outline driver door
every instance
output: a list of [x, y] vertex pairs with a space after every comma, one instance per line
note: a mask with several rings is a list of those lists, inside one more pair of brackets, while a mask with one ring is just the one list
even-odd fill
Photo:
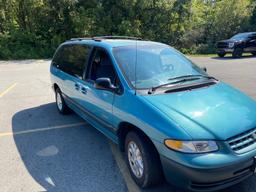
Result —
[[88, 111], [91, 118], [96, 121], [97, 124], [108, 128], [112, 132], [114, 131], [112, 125], [112, 105], [115, 97], [115, 93], [107, 90], [102, 90], [94, 88], [94, 83], [96, 79], [104, 77], [106, 78], [110, 78], [112, 84], [116, 84], [117, 76], [114, 67], [110, 58], [107, 52], [100, 48], [94, 48], [92, 54], [91, 59], [87, 68], [87, 71], [85, 75], [84, 82], [82, 86], [85, 91], [81, 92], [79, 101], [83, 108]]
[[247, 51], [250, 52], [255, 52], [256, 50], [256, 34], [255, 34], [251, 36], [247, 44]]

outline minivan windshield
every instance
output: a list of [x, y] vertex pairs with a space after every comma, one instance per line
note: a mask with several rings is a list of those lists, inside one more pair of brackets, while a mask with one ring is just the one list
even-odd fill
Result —
[[133, 45], [117, 47], [113, 48], [113, 53], [115, 58], [123, 72], [126, 77], [135, 88], [140, 89], [146, 89], [159, 86], [165, 84], [167, 84], [172, 81], [178, 77], [194, 76], [204, 76], [207, 74], [205, 72], [194, 64], [182, 54], [169, 46], [168, 45], [152, 43], [140, 43], [139, 40], [137, 44]]

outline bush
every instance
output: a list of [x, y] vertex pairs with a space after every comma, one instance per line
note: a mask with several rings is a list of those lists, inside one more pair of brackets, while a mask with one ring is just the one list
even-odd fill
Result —
[[20, 59], [43, 58], [50, 58], [59, 44], [67, 39], [74, 37], [78, 37], [102, 35], [121, 35], [138, 36], [146, 39], [163, 42], [179, 49], [184, 53], [195, 54], [204, 54], [215, 53], [215, 43], [220, 40], [228, 38], [237, 33], [256, 29], [256, 0], [250, 0], [167, 0], [110, 0], [106, 1], [88, 0], [60, 0], [56, 1], [52, 0], [13, 0], [9, 1], [0, 1], [0, 59]]
[[47, 58], [51, 58], [56, 48], [61, 41], [60, 38], [56, 37], [50, 40], [46, 40], [32, 33], [24, 31], [13, 31], [9, 34], [0, 34], [0, 59], [32, 59]]

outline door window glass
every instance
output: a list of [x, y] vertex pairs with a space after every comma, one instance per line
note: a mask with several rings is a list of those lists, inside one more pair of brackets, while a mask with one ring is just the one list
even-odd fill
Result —
[[99, 78], [108, 78], [110, 79], [112, 84], [115, 84], [116, 82], [116, 74], [112, 63], [111, 60], [108, 55], [105, 51], [96, 49], [92, 60], [92, 65], [90, 70], [89, 79], [94, 81]]

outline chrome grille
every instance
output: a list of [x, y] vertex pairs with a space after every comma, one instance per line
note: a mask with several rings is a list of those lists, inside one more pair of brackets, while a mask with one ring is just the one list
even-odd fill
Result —
[[255, 128], [235, 136], [228, 139], [228, 143], [232, 150], [238, 153], [241, 153], [246, 152], [252, 149], [252, 147], [255, 147], [256, 149], [256, 128]]

